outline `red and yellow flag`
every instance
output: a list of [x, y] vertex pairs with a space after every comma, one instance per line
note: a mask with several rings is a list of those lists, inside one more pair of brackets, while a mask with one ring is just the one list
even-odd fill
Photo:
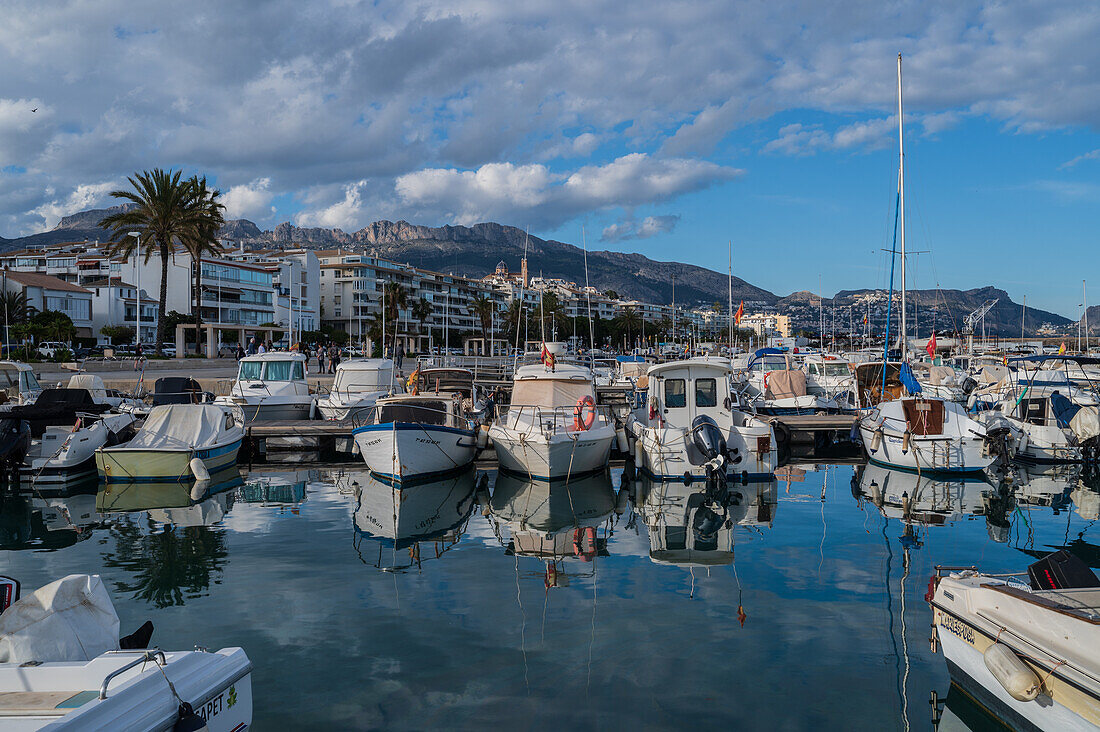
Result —
[[736, 312], [735, 317], [735, 323], [738, 327], [744, 314], [743, 300], [739, 302], [739, 306]]
[[1063, 341], [1060, 346], [1059, 350], [1058, 351], [1058, 355], [1065, 355], [1066, 351], [1066, 345], [1064, 341]]

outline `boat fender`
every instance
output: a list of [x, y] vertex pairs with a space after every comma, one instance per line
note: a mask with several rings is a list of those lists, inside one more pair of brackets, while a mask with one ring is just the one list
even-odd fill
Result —
[[872, 435], [871, 448], [871, 453], [877, 452], [881, 446], [883, 436], [883, 432], [881, 428], [875, 430]]
[[616, 495], [615, 513], [620, 516], [624, 514], [629, 503], [629, 491], [625, 486], [620, 489]]
[[910, 445], [911, 435], [910, 431], [906, 431], [903, 437], [902, 454], [907, 454]]
[[655, 395], [649, 400], [648, 411], [648, 417], [651, 421], [657, 418], [659, 409], [658, 399]]
[[477, 449], [482, 450], [486, 449], [488, 446], [488, 430], [485, 426], [481, 426], [478, 430], [476, 440]]
[[189, 493], [190, 497], [193, 502], [200, 502], [210, 489], [210, 480], [196, 480], [192, 486]]
[[210, 481], [210, 474], [207, 468], [200, 458], [194, 457], [189, 461], [189, 467], [191, 472], [198, 481]]
[[621, 425], [616, 428], [616, 435], [617, 445], [620, 452], [625, 453], [629, 451], [629, 446], [625, 430]]
[[912, 503], [911, 499], [907, 491], [903, 493], [901, 499], [901, 503], [903, 515], [908, 519], [911, 513]]
[[683, 475], [683, 482], [685, 486], [690, 485], [692, 481], [692, 476], [690, 471], [685, 471]]
[[1025, 430], [1021, 430], [1021, 432], [1017, 448], [1017, 454], [1023, 453], [1027, 450], [1029, 443], [1029, 433]]
[[573, 545], [574, 555], [586, 562], [590, 562], [597, 555], [597, 543], [595, 529], [594, 527], [587, 527], [583, 529], [579, 528], [575, 530], [574, 534]]
[[181, 702], [179, 707], [177, 720], [173, 727], [173, 732], [194, 732], [208, 729], [206, 722], [201, 716], [196, 713], [188, 702]]
[[1031, 701], [1037, 698], [1041, 690], [1040, 681], [1030, 667], [1025, 664], [1006, 644], [994, 643], [986, 649], [983, 656], [986, 667], [994, 677], [1014, 699], [1021, 701]]
[[310, 405], [309, 420], [313, 420], [317, 419], [317, 401], [315, 398]]

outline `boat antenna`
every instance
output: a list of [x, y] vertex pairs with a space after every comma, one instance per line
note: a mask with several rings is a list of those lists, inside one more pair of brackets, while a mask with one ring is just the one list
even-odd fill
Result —
[[732, 239], [729, 239], [729, 246], [728, 295], [728, 321], [729, 337], [730, 353], [731, 359], [733, 354], [734, 326], [732, 302]]
[[585, 286], [587, 298], [587, 304], [588, 320], [590, 340], [590, 350], [595, 350], [594, 339], [594, 330], [592, 318], [591, 297], [591, 292], [589, 282], [589, 275], [587, 261], [587, 255], [585, 230], [582, 225], [582, 247], [584, 254], [585, 280]]
[[[517, 312], [515, 347], [513, 373], [518, 367], [518, 360], [519, 356], [518, 347], [518, 343], [521, 331], [521, 321], [523, 316], [524, 304], [524, 296], [525, 280], [521, 275], [521, 282], [519, 304]], [[529, 224], [525, 231], [525, 237], [523, 261], [525, 264], [527, 257], [529, 234]]]
[[897, 64], [898, 98], [898, 123], [899, 157], [898, 187], [900, 244], [901, 256], [901, 297], [900, 306], [901, 362], [907, 360], [906, 268], [905, 216], [904, 175], [903, 118], [902, 89], [902, 56], [899, 52]]

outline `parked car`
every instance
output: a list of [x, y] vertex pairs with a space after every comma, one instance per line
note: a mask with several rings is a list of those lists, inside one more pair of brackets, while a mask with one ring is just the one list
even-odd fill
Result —
[[236, 344], [221, 344], [218, 349], [218, 357], [223, 358], [235, 358], [236, 356], [238, 345]]
[[[176, 347], [174, 343], [161, 343], [162, 350], [162, 354], [171, 357], [175, 357], [177, 352]], [[155, 352], [155, 348], [150, 348], [146, 350], [150, 353]]]
[[67, 344], [61, 342], [43, 341], [38, 346], [38, 355], [44, 358], [54, 358], [59, 352], [64, 351], [71, 350]]

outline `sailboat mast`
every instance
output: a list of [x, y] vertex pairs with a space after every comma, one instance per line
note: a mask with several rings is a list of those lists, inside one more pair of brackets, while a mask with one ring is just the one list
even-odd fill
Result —
[[901, 349], [901, 360], [905, 361], [907, 357], [907, 318], [906, 295], [906, 254], [905, 231], [904, 158], [903, 131], [902, 69], [902, 56], [899, 52], [897, 66], [898, 98], [898, 119], [899, 165], [898, 179], [899, 193], [899, 219], [901, 262], [901, 295], [900, 302], [901, 306], [900, 321]]
[[728, 323], [729, 335], [730, 355], [732, 355], [734, 328], [734, 324], [732, 302], [732, 238], [729, 242], [729, 269], [728, 302]]

